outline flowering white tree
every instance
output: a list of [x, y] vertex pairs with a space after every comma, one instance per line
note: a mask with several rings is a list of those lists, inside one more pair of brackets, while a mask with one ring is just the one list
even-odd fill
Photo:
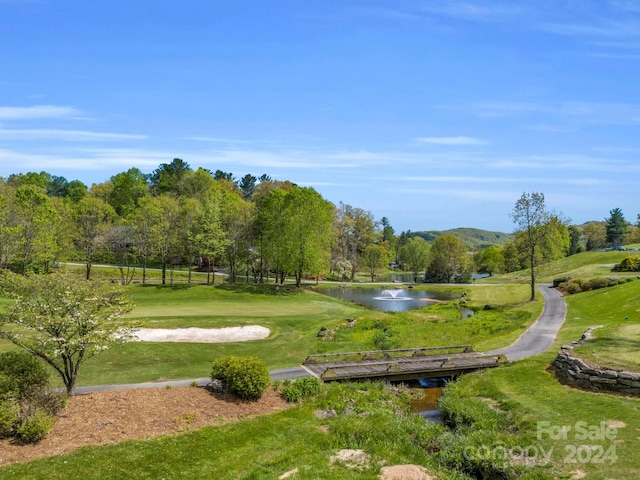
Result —
[[21, 276], [4, 271], [0, 276], [0, 285], [3, 295], [15, 299], [0, 316], [0, 337], [8, 340], [49, 364], [61, 377], [69, 395], [74, 394], [78, 372], [83, 362], [100, 352], [131, 339], [136, 326], [119, 318], [131, 310], [132, 306], [122, 287], [81, 280], [64, 273], [45, 275]]

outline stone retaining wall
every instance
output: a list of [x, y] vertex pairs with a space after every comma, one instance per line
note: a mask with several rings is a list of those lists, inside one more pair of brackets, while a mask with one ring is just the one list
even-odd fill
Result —
[[574, 348], [592, 337], [591, 332], [598, 327], [590, 327], [579, 341], [575, 341], [568, 345], [562, 346], [560, 351], [553, 363], [558, 380], [563, 384], [591, 391], [606, 391], [635, 396], [640, 396], [640, 372], [618, 371], [592, 366], [574, 355]]

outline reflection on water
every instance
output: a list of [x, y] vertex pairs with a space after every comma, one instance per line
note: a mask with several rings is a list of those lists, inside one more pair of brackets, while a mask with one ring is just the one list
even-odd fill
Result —
[[328, 287], [321, 286], [316, 289], [320, 293], [350, 301], [375, 310], [384, 311], [406, 311], [430, 305], [439, 301], [452, 300], [451, 294], [444, 292], [438, 292], [413, 289], [391, 289], [383, 287], [354, 287], [350, 286]]
[[437, 408], [437, 401], [444, 391], [444, 387], [434, 387], [426, 388], [418, 387], [414, 389], [423, 393], [423, 396], [417, 399], [413, 399], [410, 403], [413, 411], [418, 413], [429, 421], [440, 421], [440, 412]]
[[437, 407], [437, 401], [442, 394], [447, 383], [453, 379], [453, 377], [436, 377], [434, 378], [427, 378], [412, 380], [407, 384], [416, 392], [421, 392], [410, 403], [412, 410], [430, 422], [440, 422], [440, 412]]
[[472, 309], [464, 307], [461, 307], [461, 312], [462, 318], [463, 320], [473, 316], [475, 312]]

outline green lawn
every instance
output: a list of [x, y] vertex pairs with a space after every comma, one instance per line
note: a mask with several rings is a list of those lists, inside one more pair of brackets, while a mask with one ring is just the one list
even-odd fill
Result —
[[132, 297], [136, 307], [129, 317], [144, 321], [145, 327], [164, 328], [193, 327], [214, 328], [231, 326], [258, 325], [269, 328], [272, 332], [267, 339], [258, 341], [216, 344], [194, 343], [158, 343], [136, 342], [105, 352], [87, 362], [80, 374], [79, 383], [83, 385], [114, 383], [127, 383], [165, 379], [192, 378], [208, 376], [212, 360], [224, 355], [255, 355], [265, 360], [270, 369], [299, 365], [309, 353], [317, 352], [323, 347], [315, 337], [321, 326], [331, 327], [349, 317], [366, 315], [366, 309], [311, 292], [299, 292], [289, 286], [275, 290], [273, 286], [242, 286], [232, 287], [220, 285], [216, 287], [206, 286], [179, 287], [141, 286], [131, 287]]
[[[573, 278], [587, 278], [601, 276], [636, 276], [628, 273], [615, 273], [611, 271], [612, 266], [618, 263], [627, 256], [635, 256], [640, 255], [640, 252], [616, 251], [610, 251], [606, 252], [584, 252], [563, 258], [559, 260], [542, 265], [539, 269], [537, 277], [537, 281], [541, 283], [552, 283], [554, 278], [567, 276]], [[478, 281], [484, 283], [527, 283], [530, 277], [528, 271], [520, 271], [484, 278]]]
[[[374, 311], [311, 291], [300, 291], [290, 286], [277, 288], [273, 285], [235, 285], [220, 284], [215, 286], [196, 285], [186, 286], [133, 285], [129, 287], [135, 308], [129, 317], [144, 322], [144, 326], [162, 328], [193, 327], [215, 328], [229, 326], [260, 325], [271, 329], [271, 335], [265, 340], [221, 344], [133, 342], [104, 352], [86, 362], [80, 371], [78, 386], [204, 377], [208, 375], [212, 360], [224, 355], [255, 355], [264, 359], [270, 369], [299, 365], [308, 354], [329, 352], [462, 344], [473, 344], [479, 351], [509, 345], [538, 317], [543, 302], [529, 303], [526, 285], [482, 287], [445, 287], [421, 286], [417, 288], [447, 290], [455, 296], [466, 290], [468, 305], [476, 311], [473, 316], [463, 320], [458, 300], [403, 313], [387, 313]], [[319, 340], [317, 334], [322, 326], [338, 329], [333, 339]], [[345, 319], [352, 317], [358, 320], [356, 328], [347, 329]], [[6, 343], [0, 345], [0, 350], [13, 347]], [[488, 303], [493, 310], [482, 310]]]
[[[145, 326], [166, 328], [187, 327], [218, 327], [256, 324], [270, 328], [271, 334], [267, 339], [259, 341], [216, 344], [188, 343], [132, 343], [105, 352], [87, 362], [80, 374], [79, 385], [126, 383], [207, 376], [213, 359], [229, 354], [240, 355], [255, 355], [265, 360], [270, 369], [299, 365], [308, 354], [375, 349], [385, 345], [376, 344], [376, 337], [386, 328], [392, 336], [391, 348], [470, 343], [482, 350], [507, 345], [517, 338], [539, 313], [542, 303], [533, 304], [522, 301], [527, 298], [526, 286], [467, 288], [472, 307], [479, 309], [472, 318], [462, 320], [457, 301], [404, 313], [388, 313], [372, 311], [359, 306], [310, 291], [298, 292], [290, 286], [276, 290], [274, 286], [241, 285], [237, 286], [220, 285], [216, 287], [198, 286], [187, 287], [134, 286], [131, 290], [136, 307], [130, 316], [145, 321]], [[319, 340], [316, 335], [322, 326], [339, 329], [333, 340]], [[347, 329], [345, 319], [354, 316], [358, 321], [356, 328]], [[484, 312], [480, 309], [486, 303], [492, 303], [498, 309]], [[447, 289], [460, 292], [460, 286]]]
[[[640, 425], [640, 400], [579, 391], [560, 385], [547, 369], [561, 345], [579, 338], [588, 326], [603, 325], [596, 333], [597, 339], [577, 349], [579, 353], [599, 363], [626, 369], [637, 366], [640, 328], [640, 280], [612, 287], [566, 297], [569, 312], [557, 340], [549, 351], [532, 358], [462, 378], [447, 391], [453, 405], [459, 404], [469, 430], [462, 436], [425, 426], [421, 419], [384, 410], [393, 403], [374, 386], [333, 386], [332, 397], [269, 416], [173, 437], [88, 448], [66, 455], [0, 468], [0, 478], [221, 478], [272, 479], [298, 466], [300, 472], [292, 479], [376, 479], [382, 463], [420, 463], [430, 468], [441, 479], [469, 479], [455, 472], [457, 440], [489, 448], [499, 447], [503, 437], [523, 448], [533, 447], [552, 451], [553, 464], [526, 472], [520, 478], [544, 478], [633, 479], [640, 473], [640, 461], [635, 453]], [[463, 320], [457, 300], [405, 313], [375, 312], [315, 293], [258, 286], [130, 287], [136, 308], [130, 316], [147, 319], [147, 326], [218, 326], [259, 324], [273, 329], [267, 340], [228, 344], [184, 344], [136, 343], [108, 351], [88, 362], [80, 373], [81, 384], [92, 384], [206, 376], [213, 358], [230, 353], [259, 355], [273, 368], [296, 365], [309, 353], [371, 349], [379, 342], [391, 342], [394, 347], [470, 343], [480, 350], [509, 345], [539, 315], [543, 302], [527, 302], [529, 286], [515, 283], [502, 286], [443, 287], [454, 293], [465, 291], [474, 315]], [[339, 448], [363, 448], [372, 454], [373, 464], [362, 472], [329, 465], [328, 458]], [[629, 252], [602, 252], [568, 260], [554, 267], [558, 275], [589, 268], [585, 261], [615, 263], [613, 256]], [[340, 415], [328, 421], [319, 420], [312, 412], [318, 408], [344, 409], [351, 404], [361, 415]], [[347, 316], [358, 319], [356, 328], [339, 328], [331, 341], [315, 338], [320, 326], [339, 327]], [[606, 421], [619, 426], [610, 437], [581, 438], [578, 426], [603, 429]], [[481, 415], [501, 414], [496, 435], [485, 427]], [[563, 429], [567, 434], [555, 439], [544, 427]], [[512, 425], [504, 419], [516, 419]]]
[[586, 292], [566, 297], [569, 308], [568, 321], [569, 326], [562, 337], [566, 341], [578, 339], [583, 332], [590, 326], [603, 326], [594, 331], [594, 339], [580, 346], [577, 350], [580, 355], [601, 365], [619, 369], [628, 369], [640, 371], [640, 279], [632, 282], [604, 289]]

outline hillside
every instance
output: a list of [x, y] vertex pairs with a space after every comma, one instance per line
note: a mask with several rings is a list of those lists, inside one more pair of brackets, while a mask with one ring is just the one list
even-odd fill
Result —
[[474, 228], [457, 228], [443, 231], [430, 231], [412, 232], [412, 235], [421, 237], [430, 242], [439, 236], [445, 234], [453, 235], [459, 238], [465, 245], [468, 249], [473, 250], [493, 245], [502, 245], [506, 243], [511, 239], [512, 235], [504, 233], [488, 231]]

